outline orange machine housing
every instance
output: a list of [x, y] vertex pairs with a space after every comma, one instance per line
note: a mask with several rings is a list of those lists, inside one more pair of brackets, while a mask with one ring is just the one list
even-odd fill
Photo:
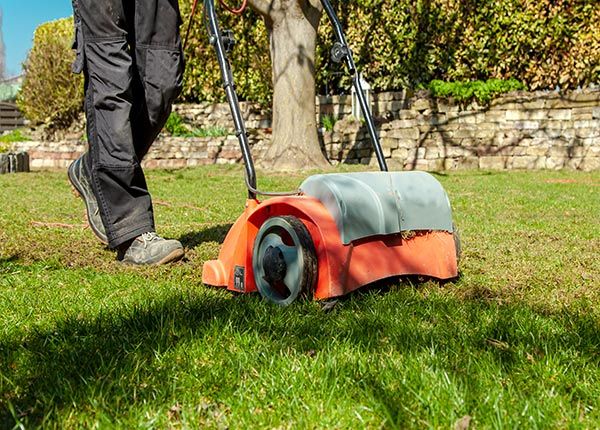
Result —
[[373, 236], [344, 245], [334, 219], [319, 200], [308, 196], [273, 197], [261, 203], [257, 200], [247, 200], [245, 210], [228, 233], [217, 260], [205, 262], [202, 283], [238, 292], [249, 293], [257, 291], [253, 272], [252, 257], [254, 242], [261, 225], [272, 216], [294, 215], [305, 224], [312, 238], [316, 250], [318, 265], [318, 274], [313, 298], [320, 300], [342, 296], [370, 283], [387, 278], [404, 275], [421, 275], [444, 280], [458, 276], [456, 248], [452, 233], [444, 231], [423, 232], [405, 240], [400, 234]]

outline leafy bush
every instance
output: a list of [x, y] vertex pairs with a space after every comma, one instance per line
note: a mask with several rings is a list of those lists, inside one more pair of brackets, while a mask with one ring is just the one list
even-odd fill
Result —
[[438, 80], [433, 80], [427, 87], [431, 92], [432, 96], [437, 97], [451, 97], [459, 102], [467, 102], [473, 99], [477, 100], [481, 104], [485, 104], [492, 100], [497, 95], [512, 91], [526, 89], [525, 85], [514, 79], [505, 80], [495, 79], [490, 79], [486, 81], [469, 81], [445, 82]]
[[229, 133], [225, 128], [216, 126], [207, 128], [193, 128], [186, 124], [185, 123], [183, 118], [176, 112], [172, 112], [167, 121], [164, 128], [169, 134], [175, 137], [216, 137], [225, 136]]
[[173, 136], [187, 136], [189, 133], [189, 129], [185, 124], [183, 119], [180, 115], [173, 111], [168, 118], [165, 124], [164, 128], [167, 132]]
[[213, 126], [215, 127], [200, 128], [192, 130], [192, 137], [218, 137], [227, 136], [229, 133], [227, 129], [223, 127], [217, 126]]
[[[464, 81], [515, 78], [533, 90], [559, 86], [564, 89], [574, 89], [600, 80], [600, 14], [595, 0], [539, 0], [535, 2], [515, 0], [465, 0], [361, 0], [351, 1], [333, 0], [360, 68], [376, 91], [426, 85], [433, 80]], [[263, 21], [254, 13], [249, 11], [241, 19], [224, 12], [219, 15], [224, 28], [233, 28], [238, 43], [232, 55], [232, 62], [239, 93], [244, 100], [267, 101], [270, 96], [270, 78], [269, 46]], [[198, 23], [194, 28], [187, 54], [189, 61], [184, 97], [189, 101], [223, 99], [223, 94], [214, 53], [208, 44], [206, 30]], [[336, 94], [350, 89], [350, 80], [343, 74], [331, 73], [340, 70], [340, 66], [331, 62], [330, 53], [333, 41], [333, 33], [327, 17], [323, 16], [320, 24], [317, 63], [317, 75], [320, 94], [329, 89]], [[183, 14], [189, 14], [189, 5], [183, 4]]]
[[324, 129], [329, 132], [333, 130], [335, 126], [336, 122], [336, 118], [332, 115], [325, 115], [321, 116], [321, 124]]
[[[430, 85], [436, 95], [448, 90], [457, 98], [472, 92], [474, 97], [484, 100], [497, 94], [493, 87], [514, 78], [532, 90], [551, 88], [573, 89], [593, 83], [600, 83], [600, 17], [596, 0], [540, 0], [536, 1], [504, 0], [500, 1], [486, 0], [361, 0], [351, 1], [333, 0], [334, 5], [341, 19], [360, 68], [375, 91], [393, 90], [404, 87], [428, 86], [433, 80], [452, 81], [487, 81], [465, 87], [443, 90], [438, 82]], [[83, 93], [81, 76], [72, 75], [70, 69], [73, 56], [70, 47], [73, 31], [71, 18], [42, 25], [35, 33], [34, 45], [26, 64], [26, 80], [17, 101], [29, 120], [59, 126], [67, 125], [81, 112]], [[236, 85], [240, 98], [268, 104], [271, 97], [271, 70], [267, 32], [264, 21], [250, 9], [241, 18], [224, 12], [220, 13], [222, 28], [232, 29], [238, 43], [231, 57]], [[218, 65], [205, 28], [199, 17], [192, 29], [186, 51], [187, 63], [185, 81], [181, 99], [187, 101], [223, 101], [224, 97]], [[330, 52], [333, 41], [332, 27], [324, 15], [320, 27], [316, 69], [319, 92], [347, 92], [351, 85], [347, 76], [336, 72], [342, 67], [330, 61]], [[182, 2], [181, 9], [186, 22], [191, 8], [191, 2]]]
[[3, 152], [1, 148], [3, 143], [6, 149], [10, 143], [21, 142], [32, 140], [29, 137], [23, 134], [22, 130], [17, 129], [2, 135], [0, 135], [0, 152]]
[[71, 47], [74, 31], [72, 19], [67, 18], [43, 24], [35, 30], [33, 45], [25, 64], [25, 78], [20, 92], [17, 98], [17, 103], [26, 117], [34, 123], [44, 123], [52, 127], [61, 128], [69, 126], [82, 110], [83, 102], [83, 76], [72, 74], [71, 67], [74, 57]]
[[[336, 7], [347, 29], [349, 42], [367, 78], [377, 91], [429, 83], [435, 79], [450, 81], [501, 79], [515, 78], [533, 90], [544, 88], [575, 88], [600, 81], [600, 14], [595, 0], [556, 1], [552, 0], [525, 1], [515, 0], [462, 0], [359, 0], [351, 2], [338, 0]], [[322, 86], [329, 81], [329, 87], [349, 88], [348, 78], [332, 76], [326, 69], [332, 69], [329, 53], [333, 38], [330, 26], [323, 20], [321, 27], [319, 81]]]
[[[241, 99], [259, 102], [264, 104], [269, 103], [272, 91], [271, 76], [271, 64], [269, 58], [269, 43], [267, 37], [267, 33], [263, 20], [254, 12], [249, 7], [242, 17], [236, 16], [226, 12], [219, 13], [219, 18], [222, 29], [232, 29], [236, 42], [236, 46], [230, 56], [237, 92]], [[191, 30], [186, 51], [186, 73], [182, 98], [188, 101], [221, 101], [225, 100], [220, 71], [214, 50], [208, 40], [208, 32], [198, 15]], [[192, 2], [180, 2], [182, 15], [187, 23]], [[187, 24], [181, 27], [183, 32], [187, 29]]]

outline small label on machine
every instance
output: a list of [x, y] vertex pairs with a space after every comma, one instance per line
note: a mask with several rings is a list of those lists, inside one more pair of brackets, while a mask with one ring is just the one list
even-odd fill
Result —
[[234, 289], [241, 292], [245, 292], [245, 282], [244, 284], [245, 276], [245, 268], [241, 266], [236, 266], [234, 272]]

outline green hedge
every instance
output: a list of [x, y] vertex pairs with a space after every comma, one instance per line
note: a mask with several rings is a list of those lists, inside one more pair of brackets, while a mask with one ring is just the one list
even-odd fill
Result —
[[[337, 8], [347, 27], [349, 42], [357, 55], [359, 64], [376, 89], [381, 90], [425, 84], [433, 80], [454, 81], [500, 79], [516, 79], [532, 90], [557, 87], [572, 89], [600, 80], [600, 14], [596, 1], [514, 0], [493, 1], [489, 0], [357, 0], [352, 2], [338, 1]], [[327, 54], [331, 41], [331, 31], [325, 22], [321, 29], [323, 40], [320, 57], [322, 65], [329, 65]], [[323, 85], [329, 78], [334, 87], [340, 84], [340, 79], [330, 79], [327, 71], [320, 68], [318, 81]], [[348, 83], [342, 80], [341, 85], [346, 87]]]
[[[595, 0], [573, 1], [538, 0], [534, 1], [514, 0], [493, 1], [489, 0], [365, 0], [345, 1], [337, 0], [335, 4], [360, 67], [373, 87], [379, 91], [425, 85], [433, 80], [458, 81], [501, 79], [516, 79], [531, 89], [572, 89], [600, 81], [600, 13]], [[262, 101], [269, 98], [270, 71], [268, 67], [268, 44], [263, 23], [254, 13], [246, 13], [242, 19], [223, 12], [221, 16], [224, 28], [233, 28], [239, 42], [232, 57], [237, 85], [242, 98]], [[197, 25], [192, 32], [192, 43], [188, 50], [189, 66], [184, 96], [188, 101], [223, 99], [216, 62], [202, 25]], [[324, 16], [321, 25], [317, 67], [319, 92], [340, 92], [348, 89], [350, 84], [347, 78], [331, 71], [340, 71], [339, 66], [331, 63], [329, 55], [333, 40], [331, 27]], [[184, 7], [184, 16], [189, 12], [189, 7]]]
[[[600, 83], [600, 13], [595, 0], [501, 0], [362, 0], [348, 1], [336, 0], [335, 5], [346, 29], [349, 42], [367, 79], [378, 92], [405, 87], [427, 87], [433, 81], [518, 80], [531, 90], [560, 87], [564, 89], [572, 89], [592, 83]], [[68, 123], [82, 110], [82, 77], [71, 74], [70, 67], [73, 57], [70, 47], [73, 29], [72, 20], [66, 19], [42, 25], [35, 33], [34, 45], [26, 64], [26, 77], [17, 103], [30, 120], [61, 125]], [[238, 93], [242, 99], [268, 103], [271, 95], [271, 73], [266, 29], [262, 19], [249, 9], [241, 19], [226, 12], [220, 13], [222, 27], [233, 29], [238, 44], [231, 56]], [[186, 52], [188, 63], [184, 88], [181, 99], [185, 101], [215, 101], [224, 99], [219, 69], [204, 26], [198, 15]], [[337, 64], [331, 64], [329, 54], [333, 40], [331, 27], [324, 16], [320, 29], [317, 64], [319, 93], [347, 91], [351, 85]], [[182, 2], [184, 22], [189, 15], [191, 2]]]
[[[233, 72], [237, 91], [241, 99], [250, 100], [265, 103], [269, 102], [271, 94], [271, 66], [269, 58], [269, 45], [266, 28], [263, 21], [258, 15], [248, 8], [241, 18], [224, 11], [219, 16], [222, 29], [232, 29], [237, 43], [231, 56]], [[195, 24], [191, 30], [186, 53], [187, 66], [184, 87], [181, 97], [186, 101], [221, 101], [225, 99], [225, 95], [217, 60], [213, 49], [208, 42], [208, 32], [202, 22], [202, 10], [196, 16]], [[182, 34], [186, 31], [192, 2], [180, 2], [181, 10], [185, 24], [182, 28]]]
[[17, 98], [17, 103], [26, 117], [34, 123], [44, 123], [52, 127], [62, 128], [70, 125], [82, 110], [83, 106], [83, 79], [81, 75], [74, 75], [71, 70], [74, 54], [71, 49], [74, 30], [72, 19], [67, 18], [43, 24], [35, 31], [33, 45], [25, 64], [25, 78], [20, 92]]
[[486, 81], [468, 81], [446, 82], [438, 80], [431, 81], [427, 87], [434, 97], [451, 98], [458, 102], [467, 102], [473, 99], [477, 100], [481, 104], [489, 103], [494, 97], [507, 92], [526, 89], [525, 85], [514, 79], [503, 80], [495, 79], [490, 79]]

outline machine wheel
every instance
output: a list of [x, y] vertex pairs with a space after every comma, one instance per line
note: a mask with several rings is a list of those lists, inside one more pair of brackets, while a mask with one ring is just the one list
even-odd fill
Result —
[[287, 306], [302, 295], [311, 296], [313, 291], [317, 276], [317, 257], [312, 239], [305, 225], [297, 218], [293, 216], [276, 216], [268, 219], [261, 227], [258, 233], [254, 244], [252, 261], [255, 281], [260, 294], [268, 300], [282, 306]]

